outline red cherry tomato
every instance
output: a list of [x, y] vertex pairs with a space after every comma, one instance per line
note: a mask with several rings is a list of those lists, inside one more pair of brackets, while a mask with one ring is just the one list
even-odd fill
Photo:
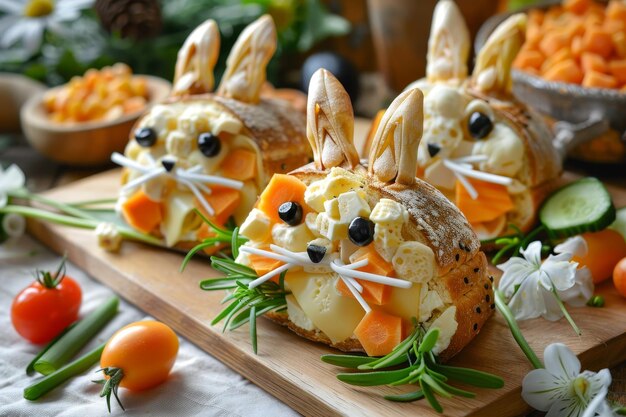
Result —
[[11, 320], [16, 331], [23, 337], [33, 343], [40, 344], [48, 342], [56, 336], [77, 319], [82, 299], [82, 292], [77, 282], [64, 274], [64, 263], [63, 261], [57, 272], [53, 274], [46, 272], [38, 272], [38, 280], [23, 290], [14, 298], [11, 308]]
[[626, 257], [618, 262], [614, 269], [613, 274], [613, 281], [616, 288], [619, 293], [624, 297], [626, 297]]

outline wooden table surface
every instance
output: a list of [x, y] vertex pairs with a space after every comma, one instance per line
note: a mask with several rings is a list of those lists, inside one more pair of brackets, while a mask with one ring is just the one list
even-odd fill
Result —
[[[43, 157], [29, 147], [23, 137], [19, 135], [1, 135], [0, 140], [0, 163], [4, 166], [15, 163], [26, 173], [28, 188], [33, 191], [42, 191], [80, 179], [111, 168], [112, 165], [95, 168], [79, 169], [57, 164]], [[626, 404], [626, 362], [612, 369], [611, 370], [613, 381], [609, 398], [622, 404]], [[611, 176], [603, 176], [601, 170], [588, 171], [575, 164], [567, 168], [583, 175], [595, 175], [607, 183], [626, 188], [626, 169], [616, 174], [614, 169]]]

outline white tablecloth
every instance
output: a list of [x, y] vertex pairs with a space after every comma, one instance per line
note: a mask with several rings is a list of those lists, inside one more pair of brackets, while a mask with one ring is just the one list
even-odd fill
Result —
[[[35, 402], [26, 401], [22, 395], [24, 388], [36, 380], [39, 376], [27, 376], [24, 369], [40, 348], [22, 339], [14, 330], [10, 320], [10, 306], [14, 296], [33, 281], [33, 273], [36, 268], [54, 270], [60, 258], [27, 237], [22, 237], [16, 246], [0, 246], [0, 416], [108, 416], [105, 400], [99, 397], [100, 386], [89, 381], [99, 377], [95, 372], [98, 368], [98, 363], [88, 372], [72, 379]], [[139, 415], [172, 416], [294, 416], [298, 414], [287, 406], [237, 374], [186, 340], [180, 337], [180, 349], [176, 363], [168, 380], [156, 388], [136, 394], [120, 388], [120, 397], [127, 411], [123, 413], [113, 398], [111, 415], [129, 417]], [[92, 311], [112, 294], [111, 290], [92, 279], [69, 262], [66, 271], [81, 284], [83, 292], [81, 316]], [[105, 340], [115, 331], [128, 323], [149, 318], [141, 311], [122, 300], [119, 313], [82, 352], [87, 351]], [[4, 259], [10, 250], [35, 251], [29, 256], [10, 260]]]

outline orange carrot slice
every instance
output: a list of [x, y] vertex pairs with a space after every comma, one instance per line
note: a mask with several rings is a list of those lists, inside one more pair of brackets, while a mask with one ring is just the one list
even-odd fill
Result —
[[613, 43], [611, 34], [601, 27], [595, 26], [587, 28], [582, 40], [582, 48], [586, 51], [595, 53], [607, 59], [611, 54], [613, 50]]
[[303, 210], [303, 217], [310, 210], [304, 201], [304, 193], [306, 189], [306, 185], [296, 177], [283, 174], [274, 174], [268, 185], [259, 198], [258, 204], [257, 208], [265, 213], [271, 219], [276, 222], [281, 221], [278, 215], [278, 209], [281, 204], [292, 201], [300, 204]]
[[604, 74], [600, 72], [594, 71], [593, 70], [586, 73], [583, 80], [582, 84], [584, 87], [597, 88], [613, 88], [617, 86], [617, 80], [611, 75]]
[[623, 84], [626, 83], [626, 59], [622, 59], [618, 60], [613, 60], [608, 63], [610, 73], [615, 77], [619, 84]]
[[127, 223], [133, 227], [147, 234], [160, 224], [163, 218], [161, 204], [152, 200], [141, 190], [139, 190], [132, 195], [122, 206], [122, 214]]
[[580, 84], [584, 76], [582, 71], [573, 59], [568, 59], [557, 63], [543, 74], [545, 79], [551, 81], [559, 81], [569, 83]]
[[586, 74], [589, 71], [595, 71], [603, 73], [607, 72], [608, 68], [607, 64], [603, 57], [597, 54], [589, 52], [583, 52], [581, 56], [581, 67]]
[[238, 148], [231, 151], [224, 159], [221, 164], [222, 173], [227, 177], [237, 180], [244, 181], [254, 178], [257, 172], [257, 156], [255, 152], [240, 148]]
[[382, 356], [391, 352], [402, 340], [402, 318], [376, 310], [372, 310], [365, 315], [354, 331], [354, 333], [369, 356]]
[[514, 205], [506, 187], [502, 185], [472, 179], [470, 181], [478, 193], [478, 198], [474, 200], [467, 192], [460, 182], [456, 182], [456, 204], [466, 217], [469, 223], [473, 225], [480, 223], [492, 221], [513, 209]]

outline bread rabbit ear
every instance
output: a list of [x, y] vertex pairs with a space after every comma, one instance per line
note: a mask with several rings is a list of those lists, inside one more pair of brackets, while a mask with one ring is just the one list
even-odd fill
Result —
[[417, 156], [419, 143], [421, 139], [423, 130], [423, 93], [418, 89], [411, 89], [400, 94], [391, 104], [382, 117], [373, 139], [370, 151], [369, 172], [382, 182], [394, 182], [400, 184], [409, 185], [414, 183], [417, 169]]
[[359, 164], [359, 157], [353, 143], [354, 121], [353, 109], [349, 96], [341, 84], [331, 73], [324, 69], [319, 69], [313, 75], [310, 81], [307, 105], [307, 135], [313, 151], [315, 164], [318, 170], [324, 170], [338, 166], [343, 166], [351, 169]]
[[246, 27], [242, 32], [231, 50], [226, 62], [226, 69], [218, 89], [218, 94], [249, 103], [259, 103], [260, 91], [266, 80], [266, 68], [277, 47], [277, 37], [274, 22], [269, 15], [264, 15]]
[[429, 82], [443, 81], [452, 79], [465, 80], [468, 76], [467, 64], [470, 48], [470, 34], [463, 17], [459, 9], [453, 0], [440, 0], [437, 4], [434, 11], [428, 45], [426, 74]]
[[175, 72], [172, 95], [200, 94], [212, 92], [214, 85], [214, 77], [213, 70], [219, 55], [220, 43], [220, 34], [216, 23], [212, 20], [207, 20], [195, 29], [187, 38], [178, 53], [177, 60], [175, 67]]
[[472, 86], [484, 93], [505, 96], [511, 95], [512, 84], [511, 69], [515, 57], [524, 43], [527, 19], [525, 14], [517, 14], [511, 16], [498, 26], [490, 36], [478, 54], [471, 82]]

